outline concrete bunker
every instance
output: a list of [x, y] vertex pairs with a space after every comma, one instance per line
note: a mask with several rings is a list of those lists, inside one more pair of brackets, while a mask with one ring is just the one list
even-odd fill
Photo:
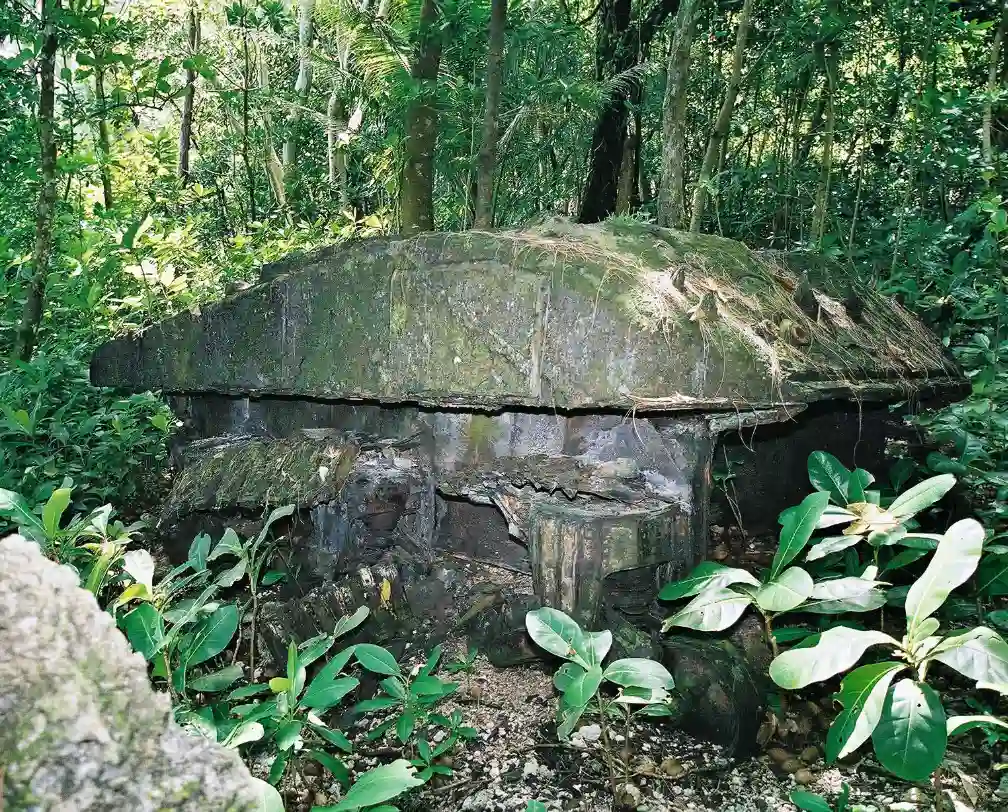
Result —
[[95, 384], [165, 391], [188, 426], [185, 462], [161, 521], [195, 530], [218, 512], [260, 514], [265, 507], [294, 502], [309, 518], [295, 561], [303, 587], [285, 631], [303, 637], [326, 627], [368, 584], [340, 585], [352, 572], [401, 580], [402, 567], [428, 567], [445, 553], [530, 576], [535, 599], [567, 611], [590, 626], [612, 610], [637, 619], [647, 614], [660, 585], [706, 557], [712, 500], [712, 465], [720, 444], [742, 437], [759, 483], [745, 497], [759, 517], [772, 517], [803, 493], [805, 448], [822, 448], [866, 467], [879, 467], [883, 439], [901, 431], [886, 404], [939, 397], [961, 386], [960, 372], [936, 338], [902, 307], [857, 282], [849, 270], [811, 256], [752, 251], [734, 241], [618, 220], [590, 227], [556, 220], [522, 230], [379, 238], [265, 266], [260, 283], [198, 314], [187, 314], [100, 348], [91, 365]]

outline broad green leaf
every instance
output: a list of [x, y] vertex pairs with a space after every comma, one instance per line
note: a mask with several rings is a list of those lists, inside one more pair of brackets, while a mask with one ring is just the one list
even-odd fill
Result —
[[295, 505], [285, 505], [272, 510], [256, 538], [249, 546], [254, 550], [264, 541], [272, 525], [280, 519], [289, 516], [294, 512]]
[[223, 555], [230, 555], [242, 557], [243, 549], [241, 541], [235, 531], [231, 528], [227, 528], [224, 532], [220, 541], [214, 547], [207, 557], [205, 561], [212, 561]]
[[852, 472], [843, 465], [838, 458], [828, 452], [817, 451], [810, 454], [808, 461], [808, 471], [810, 483], [819, 491], [826, 492], [836, 504], [842, 506], [853, 500], [848, 500], [848, 481]]
[[584, 634], [577, 622], [561, 611], [546, 607], [526, 613], [526, 628], [533, 641], [542, 648], [556, 656], [576, 662], [586, 669], [591, 667]]
[[653, 660], [642, 658], [625, 658], [613, 662], [605, 670], [603, 674], [604, 679], [622, 686], [653, 689], [667, 689], [672, 687], [673, 677], [662, 664]]
[[813, 593], [814, 585], [811, 576], [803, 569], [799, 567], [791, 567], [782, 572], [776, 579], [765, 585], [754, 593], [753, 600], [765, 612], [785, 612], [793, 610], [799, 606]]
[[23, 534], [33, 541], [40, 542], [46, 540], [46, 531], [41, 519], [33, 512], [27, 501], [15, 492], [0, 488], [0, 515], [11, 519], [14, 524], [18, 526]]
[[334, 806], [319, 808], [327, 812], [349, 812], [383, 803], [396, 797], [407, 791], [424, 783], [415, 776], [415, 770], [406, 759], [400, 759], [388, 764], [379, 766], [361, 775], [349, 789], [341, 801]]
[[407, 711], [402, 712], [396, 721], [396, 735], [401, 743], [406, 744], [413, 733], [416, 723], [416, 719], [415, 715]]
[[217, 576], [216, 581], [221, 587], [229, 587], [240, 581], [246, 575], [246, 560], [243, 558], [237, 561], [233, 566], [223, 571]]
[[280, 749], [270, 769], [267, 779], [270, 784], [275, 786], [281, 780], [286, 769], [288, 760], [291, 754], [289, 750]]
[[311, 730], [331, 744], [347, 752], [352, 752], [353, 748], [352, 744], [340, 730], [335, 728], [330, 728], [324, 725], [310, 723]]
[[211, 544], [211, 540], [209, 536], [205, 534], [199, 534], [194, 539], [190, 546], [187, 561], [195, 571], [201, 572], [207, 569], [207, 557]]
[[291, 685], [291, 681], [286, 677], [274, 677], [270, 679], [268, 684], [271, 691], [276, 694], [284, 693], [288, 691]]
[[621, 704], [628, 705], [637, 705], [639, 706], [656, 703], [664, 703], [668, 701], [670, 694], [665, 688], [644, 688], [631, 686], [629, 687], [621, 687], [619, 694], [614, 701]]
[[901, 551], [886, 562], [882, 569], [882, 572], [888, 572], [903, 568], [927, 555], [927, 550], [922, 550], [909, 548]]
[[823, 492], [808, 495], [788, 516], [780, 532], [779, 543], [770, 571], [769, 580], [773, 581], [795, 557], [799, 555], [809, 540], [828, 504], [830, 494]]
[[149, 661], [157, 650], [164, 636], [164, 621], [159, 611], [151, 603], [141, 603], [124, 617], [123, 621], [127, 637], [134, 649]]
[[235, 689], [229, 693], [228, 700], [235, 700], [263, 694], [267, 693], [271, 690], [268, 684], [252, 684]]
[[597, 632], [584, 632], [585, 648], [589, 665], [601, 665], [612, 645], [612, 633], [608, 630]]
[[326, 634], [322, 634], [305, 641], [298, 646], [298, 659], [302, 666], [306, 668], [330, 650], [335, 641], [335, 636]]
[[313, 684], [315, 680], [329, 681], [336, 677], [342, 670], [355, 652], [357, 646], [349, 646], [331, 657], [319, 671], [313, 679]]
[[907, 630], [912, 635], [916, 626], [936, 611], [945, 601], [953, 590], [969, 579], [975, 570], [981, 554], [984, 535], [983, 527], [974, 519], [966, 519], [957, 522], [948, 529], [924, 572], [910, 588], [906, 600]]
[[326, 710], [338, 704], [345, 696], [358, 687], [360, 681], [353, 677], [341, 677], [330, 681], [321, 683], [317, 678], [313, 680], [301, 699], [300, 704], [305, 707], [321, 710]]
[[850, 611], [855, 612], [863, 612], [875, 610], [886, 604], [886, 594], [878, 589], [879, 582], [862, 577], [850, 576], [815, 583], [808, 603], [802, 607], [803, 611], [822, 614], [837, 614]]
[[275, 736], [275, 740], [277, 748], [282, 751], [288, 750], [292, 748], [300, 736], [304, 723], [301, 719], [297, 719], [288, 722], [282, 725], [278, 728]]
[[949, 473], [932, 477], [914, 486], [898, 496], [889, 507], [888, 511], [898, 519], [904, 521], [922, 510], [931, 506], [944, 497], [955, 484], [957, 478]]
[[572, 681], [579, 678], [586, 670], [581, 666], [572, 662], [566, 662], [554, 673], [553, 684], [560, 693], [566, 692]]
[[61, 519], [71, 500], [71, 488], [59, 488], [54, 491], [44, 507], [42, 517], [43, 525], [47, 538], [52, 539], [56, 538], [59, 532]]
[[926, 781], [941, 763], [947, 746], [947, 733], [946, 716], [939, 697], [931, 687], [906, 677], [890, 687], [883, 706], [881, 718], [872, 735], [875, 754], [882, 766], [898, 777], [908, 781]]
[[937, 632], [940, 627], [939, 621], [932, 617], [919, 624], [912, 634], [907, 635], [908, 648], [912, 650], [916, 649], [923, 641], [929, 638]]
[[1008, 555], [1000, 554], [988, 554], [983, 556], [977, 571], [977, 592], [981, 595], [991, 597], [1008, 595]]
[[587, 703], [578, 705], [567, 701], [566, 694], [561, 696], [556, 714], [557, 732], [557, 736], [559, 740], [564, 741], [568, 738], [578, 723], [581, 717], [587, 708]]
[[988, 728], [993, 727], [1008, 728], [1008, 723], [996, 717], [985, 715], [974, 715], [970, 716], [956, 716], [947, 718], [947, 735], [950, 739], [953, 735], [960, 735], [976, 728]]
[[226, 689], [243, 675], [243, 669], [241, 665], [235, 664], [189, 680], [189, 687], [193, 690], [206, 693], [218, 692]]
[[821, 681], [848, 670], [860, 659], [868, 648], [877, 645], [888, 644], [898, 648], [899, 642], [882, 632], [852, 629], [845, 627], [835, 627], [822, 633], [814, 646], [792, 649], [777, 656], [770, 665], [770, 676], [777, 685], [793, 690]]
[[388, 677], [378, 682], [383, 691], [394, 698], [400, 700], [405, 700], [407, 696], [406, 688], [403, 683], [402, 679], [395, 677]]
[[685, 607], [664, 621], [663, 632], [674, 626], [678, 626], [703, 631], [720, 631], [728, 628], [737, 622], [751, 602], [751, 597], [726, 588], [718, 588], [706, 591], [698, 595]]
[[810, 547], [805, 557], [805, 561], [809, 562], [823, 558], [828, 555], [841, 551], [854, 546], [862, 540], [861, 536], [855, 535], [843, 535], [839, 536], [832, 536], [824, 538]]
[[351, 615], [342, 617], [338, 620], [332, 633], [333, 638], [338, 638], [348, 633], [360, 625], [368, 616], [371, 610], [366, 606], [361, 606]]
[[284, 812], [284, 804], [279, 792], [275, 787], [266, 782], [254, 777], [250, 777], [256, 793], [256, 801], [255, 812]]
[[373, 644], [358, 644], [355, 648], [354, 654], [358, 662], [365, 668], [374, 673], [386, 675], [400, 676], [402, 672], [393, 655], [384, 648]]
[[260, 722], [243, 720], [236, 725], [230, 732], [222, 743], [226, 747], [234, 749], [244, 744], [261, 740], [265, 734], [265, 730], [263, 726]]
[[319, 763], [329, 771], [339, 783], [345, 787], [350, 785], [350, 775], [348, 770], [340, 759], [322, 750], [311, 750], [306, 753], [307, 757]]
[[602, 669], [598, 666], [592, 666], [591, 668], [577, 675], [572, 679], [564, 693], [564, 701], [571, 705], [585, 705], [596, 695], [603, 678]]
[[[828, 505], [820, 517], [816, 524], [816, 529], [823, 529], [843, 524], [848, 524], [857, 520], [857, 515], [845, 508], [832, 505]], [[787, 513], [793, 512], [796, 508], [791, 508]]]
[[932, 652], [929, 658], [940, 662], [958, 671], [965, 676], [978, 682], [991, 683], [1008, 683], [1008, 644], [995, 632], [985, 627], [979, 627], [963, 634], [947, 638]]
[[843, 707], [828, 730], [826, 744], [826, 761], [831, 763], [855, 751], [870, 737], [880, 718], [889, 687], [896, 674], [906, 668], [905, 664], [893, 662], [885, 662], [862, 666], [852, 671], [843, 678], [839, 692], [835, 697]]
[[721, 564], [710, 561], [704, 561], [692, 570], [689, 575], [680, 580], [666, 584], [659, 593], [659, 600], [670, 601], [695, 595], [710, 588], [723, 588], [738, 583], [744, 583], [758, 587], [760, 583], [757, 578], [744, 569], [727, 567]]
[[147, 588], [145, 594], [153, 593], [153, 581], [155, 565], [151, 554], [146, 550], [133, 550], [124, 554], [121, 563], [122, 569], [138, 584]]
[[238, 627], [239, 621], [238, 607], [232, 603], [221, 607], [200, 621], [192, 633], [192, 639], [183, 655], [184, 659], [188, 666], [197, 665], [221, 653], [230, 643]]
[[860, 468], [856, 468], [849, 476], [846, 490], [848, 503], [857, 503], [866, 501], [866, 490], [875, 480], [873, 475], [869, 472]]
[[806, 791], [797, 790], [791, 792], [789, 799], [798, 809], [804, 812], [833, 812], [833, 807], [822, 796]]

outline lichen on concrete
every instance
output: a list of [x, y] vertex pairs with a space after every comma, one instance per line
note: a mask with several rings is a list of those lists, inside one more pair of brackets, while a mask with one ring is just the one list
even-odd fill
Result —
[[163, 513], [165, 520], [173, 520], [194, 511], [226, 511], [230, 509], [261, 510], [265, 507], [291, 504], [300, 507], [311, 507], [337, 499], [353, 467], [358, 450], [353, 444], [339, 441], [320, 441], [304, 437], [282, 439], [241, 438], [210, 450], [184, 468], [177, 478]]
[[140, 337], [112, 342], [97, 353], [91, 373], [96, 383], [187, 392], [286, 396], [475, 408], [638, 409], [652, 410], [763, 408], [835, 397], [898, 396], [925, 384], [959, 382], [960, 373], [936, 338], [902, 307], [856, 281], [850, 268], [810, 256], [753, 252], [740, 243], [713, 235], [683, 233], [619, 218], [596, 226], [553, 220], [522, 230], [420, 235], [406, 239], [388, 238], [287, 263], [267, 281], [195, 316], [183, 316], [153, 328]]
[[3, 801], [7, 810], [58, 810], [62, 812], [150, 812], [167, 808], [181, 812], [249, 812], [258, 808], [256, 785], [237, 754], [203, 738], [190, 736], [173, 722], [169, 697], [152, 690], [143, 657], [133, 652], [125, 637], [116, 629], [112, 617], [99, 608], [92, 594], [79, 587], [76, 571], [46, 560], [36, 545], [16, 535], [0, 541], [0, 765], [3, 769]]

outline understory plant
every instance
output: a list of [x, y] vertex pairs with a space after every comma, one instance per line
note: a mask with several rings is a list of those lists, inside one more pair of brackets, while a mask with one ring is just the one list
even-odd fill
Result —
[[[971, 579], [985, 551], [985, 531], [975, 519], [958, 520], [943, 535], [919, 531], [915, 517], [938, 501], [956, 482], [951, 474], [932, 477], [894, 497], [871, 488], [875, 478], [861, 469], [848, 470], [833, 456], [817, 451], [809, 460], [810, 481], [817, 490], [796, 507], [782, 512], [780, 542], [770, 568], [759, 578], [744, 570], [708, 562], [700, 565], [687, 578], [666, 586], [661, 597], [672, 600], [693, 596], [692, 602], [669, 617], [664, 627], [680, 626], [712, 632], [730, 627], [751, 604], [762, 614], [774, 653], [769, 675], [778, 686], [792, 691], [845, 674], [836, 698], [842, 707], [827, 735], [826, 756], [828, 763], [854, 752], [871, 737], [878, 761], [895, 776], [912, 781], [926, 781], [942, 763], [949, 737], [978, 727], [1005, 726], [1002, 720], [985, 714], [948, 717], [928, 672], [938, 662], [975, 682], [977, 687], [1008, 695], [1008, 646], [996, 632], [984, 626], [944, 633], [936, 616], [953, 591]], [[868, 613], [889, 605], [901, 605], [906, 617], [904, 634], [898, 639], [882, 630], [868, 629], [840, 618], [788, 651], [779, 653], [771, 622], [784, 612], [805, 612], [840, 616], [852, 612]], [[926, 568], [908, 587], [894, 587], [879, 579], [879, 571], [895, 572], [930, 554]], [[854, 668], [868, 650], [882, 645], [890, 648], [890, 658]], [[842, 534], [821, 538], [808, 547], [815, 530], [844, 525]], [[804, 553], [804, 561], [821, 579], [790, 563]], [[864, 565], [855, 548], [867, 545], [871, 563]], [[857, 575], [844, 575], [837, 570], [841, 566], [863, 570]]]
[[109, 583], [119, 575], [126, 549], [132, 538], [132, 534], [143, 526], [139, 522], [126, 527], [118, 520], [111, 521], [113, 509], [108, 503], [85, 514], [74, 514], [64, 526], [63, 518], [71, 504], [73, 483], [66, 478], [60, 487], [54, 490], [45, 501], [33, 507], [21, 494], [0, 488], [0, 519], [12, 524], [23, 537], [37, 544], [46, 556], [60, 563], [72, 566], [80, 573], [82, 586], [99, 598]]
[[[816, 490], [798, 505], [781, 512], [778, 547], [770, 567], [758, 577], [744, 569], [728, 567], [714, 562], [702, 562], [686, 578], [665, 585], [658, 596], [663, 601], [674, 601], [689, 597], [693, 600], [664, 620], [663, 631], [677, 626], [708, 632], [723, 631], [737, 622], [751, 605], [762, 617], [768, 641], [776, 655], [778, 643], [774, 630], [774, 620], [783, 613], [803, 612], [824, 615], [872, 612], [887, 604], [886, 584], [879, 579], [880, 565], [889, 570], [908, 565], [935, 547], [939, 536], [912, 531], [915, 516], [941, 499], [956, 482], [952, 475], [933, 476], [892, 499], [884, 499], [881, 490], [870, 488], [876, 479], [864, 469], [848, 470], [831, 454], [815, 451], [809, 458], [809, 478]], [[872, 551], [872, 563], [863, 566], [855, 555], [845, 574], [838, 571], [835, 565], [842, 563], [839, 554], [864, 541]], [[841, 534], [821, 538], [806, 551], [815, 531], [846, 524]], [[827, 560], [815, 566], [818, 580], [806, 568], [792, 564], [804, 551], [806, 564]], [[880, 561], [880, 551], [897, 545], [909, 551]]]
[[[590, 706], [594, 705], [599, 715], [602, 741], [613, 792], [617, 794], [617, 771], [611, 751], [609, 718], [621, 719], [627, 729], [633, 715], [658, 716], [671, 716], [669, 691], [674, 687], [672, 676], [660, 662], [644, 658], [624, 658], [616, 660], [603, 668], [603, 664], [612, 646], [613, 638], [610, 630], [591, 632], [583, 630], [576, 621], [561, 611], [546, 606], [526, 613], [526, 628], [533, 641], [548, 652], [566, 661], [555, 673], [553, 682], [560, 695], [556, 714], [557, 734], [561, 740], [567, 739]], [[601, 690], [605, 682], [616, 688], [615, 696], [604, 694]]]

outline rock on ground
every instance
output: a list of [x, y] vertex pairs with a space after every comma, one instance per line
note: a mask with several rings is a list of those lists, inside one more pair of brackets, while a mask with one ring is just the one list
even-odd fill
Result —
[[168, 696], [154, 692], [148, 680], [146, 665], [89, 592], [79, 587], [76, 571], [47, 560], [36, 545], [16, 535], [0, 540], [0, 764], [3, 792], [0, 806], [10, 810], [139, 812], [168, 809], [196, 812], [241, 812], [258, 809], [256, 784], [236, 753], [207, 740], [188, 735], [173, 722]]

